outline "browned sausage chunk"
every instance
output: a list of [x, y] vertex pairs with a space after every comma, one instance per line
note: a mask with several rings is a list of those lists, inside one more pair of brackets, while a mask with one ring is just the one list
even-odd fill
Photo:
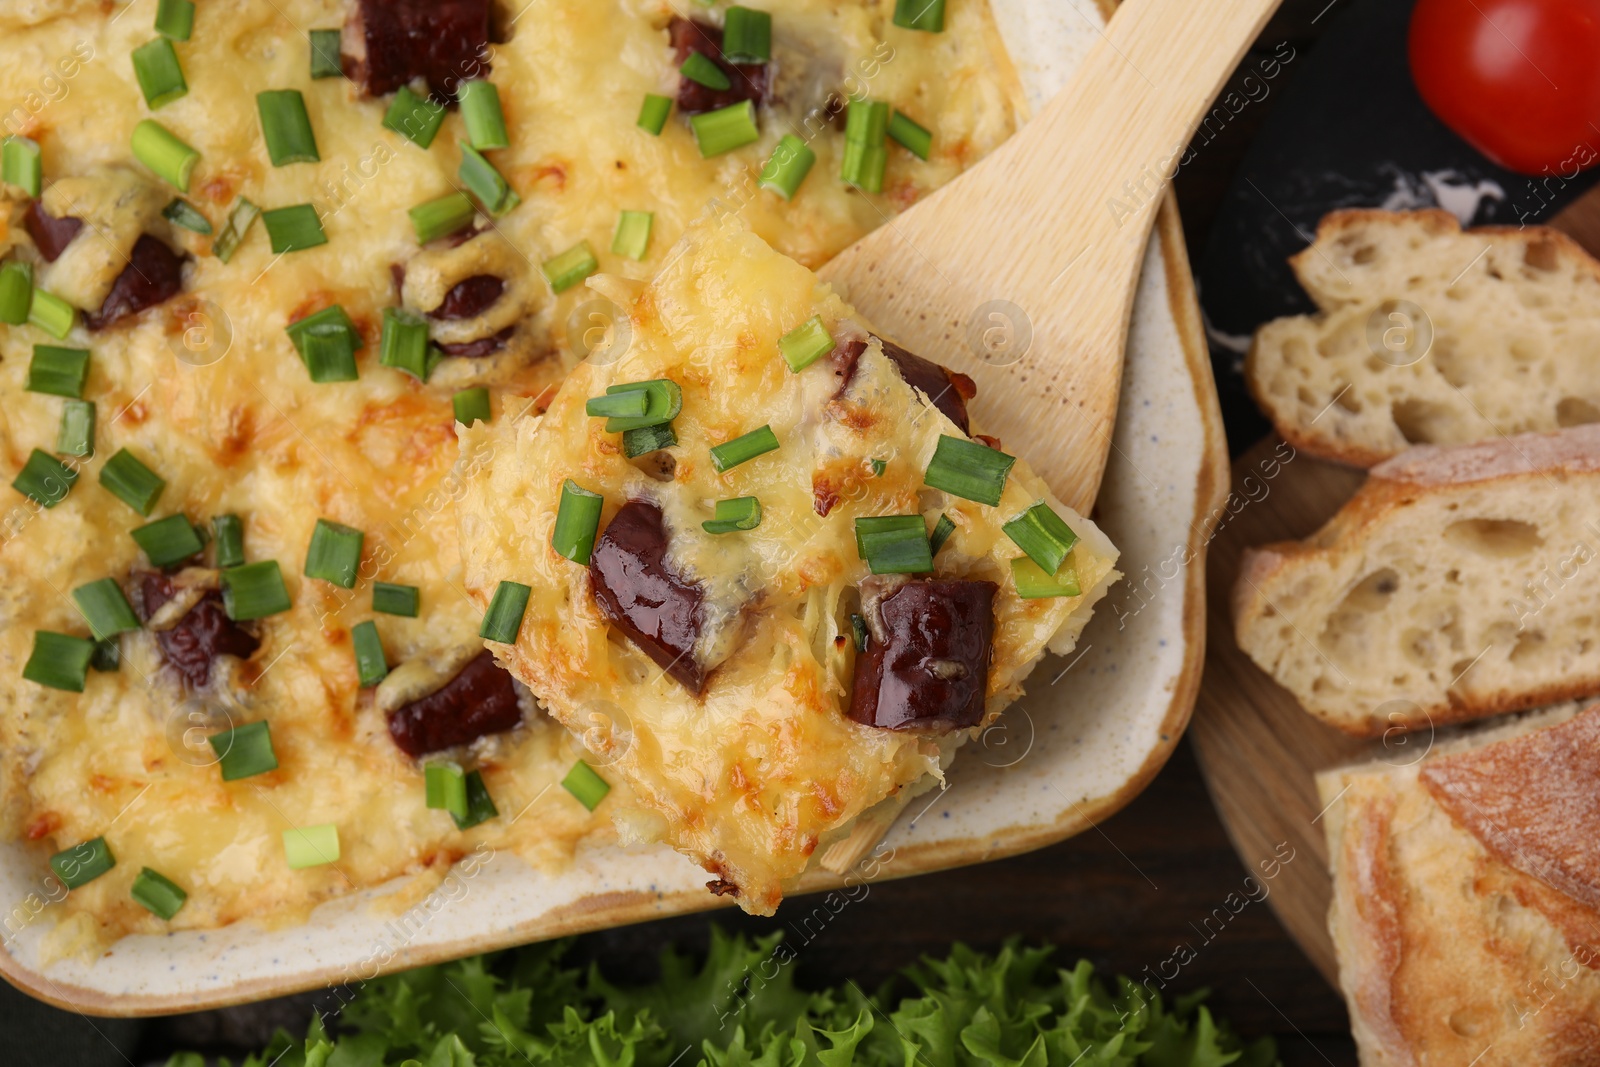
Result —
[[359, 0], [353, 6], [342, 41], [344, 73], [373, 96], [388, 95], [419, 76], [425, 79], [436, 98], [452, 100], [461, 82], [489, 76], [490, 0]]
[[666, 563], [668, 540], [660, 509], [650, 502], [634, 500], [623, 506], [607, 526], [591, 554], [590, 577], [601, 612], [672, 677], [697, 694], [704, 688], [706, 674], [693, 652], [702, 624], [703, 590], [698, 583], [683, 581]]
[[[212, 665], [217, 656], [226, 654], [247, 660], [259, 647], [261, 642], [227, 617], [220, 591], [210, 590], [172, 628], [154, 633], [166, 662], [175, 669], [190, 686], [201, 687], [208, 683]], [[177, 592], [169, 575], [153, 573], [144, 576], [141, 584], [143, 616], [147, 620]]]
[[456, 676], [435, 692], [398, 708], [388, 719], [389, 732], [397, 747], [411, 757], [470, 743], [482, 736], [514, 729], [521, 721], [521, 712], [511, 675], [497, 664], [487, 649], [467, 663]]
[[731, 64], [722, 55], [723, 30], [711, 24], [674, 17], [669, 25], [670, 40], [679, 66], [693, 53], [697, 52], [712, 60], [728, 79], [731, 86], [725, 90], [715, 90], [681, 75], [677, 102], [679, 109], [686, 114], [694, 114], [718, 109], [749, 100], [759, 105], [766, 99], [768, 88], [768, 64]]
[[129, 263], [116, 278], [109, 293], [97, 313], [85, 315], [85, 322], [90, 331], [103, 329], [125, 318], [170, 299], [181, 291], [183, 258], [157, 239], [147, 234], [139, 237], [132, 250]]
[[24, 225], [43, 258], [48, 262], [54, 262], [83, 227], [83, 221], [71, 216], [59, 218], [49, 215], [38, 201], [34, 201], [24, 214]]
[[[965, 433], [971, 432], [966, 401], [976, 395], [976, 385], [969, 376], [952, 371], [880, 338], [884, 354], [893, 362], [906, 382], [928, 395], [936, 407]], [[841, 378], [840, 393], [846, 390], [854, 376], [859, 358], [866, 347], [866, 341], [852, 340], [838, 345], [830, 357], [836, 375]]]
[[[945, 732], [976, 726], [983, 718], [994, 621], [992, 603], [998, 586], [988, 581], [910, 580], [867, 607], [870, 635], [866, 650], [857, 657], [849, 716], [860, 724], [888, 729]], [[863, 597], [872, 600], [870, 588], [864, 583]]]
[[495, 275], [474, 275], [458, 283], [449, 290], [438, 307], [428, 313], [429, 317], [439, 320], [456, 320], [473, 318], [495, 303], [504, 291], [504, 281]]

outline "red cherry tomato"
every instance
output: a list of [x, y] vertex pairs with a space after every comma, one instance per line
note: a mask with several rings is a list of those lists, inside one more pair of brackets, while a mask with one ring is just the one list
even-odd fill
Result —
[[1409, 29], [1409, 59], [1413, 78], [1425, 102], [1442, 121], [1497, 164], [1525, 174], [1573, 174], [1600, 161], [1600, 0], [1417, 0]]

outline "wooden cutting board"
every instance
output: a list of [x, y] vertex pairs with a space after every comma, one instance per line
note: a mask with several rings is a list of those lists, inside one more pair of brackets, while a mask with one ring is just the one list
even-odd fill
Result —
[[[1230, 598], [1243, 549], [1273, 541], [1304, 538], [1329, 519], [1365, 480], [1362, 472], [1302, 455], [1274, 436], [1255, 445], [1235, 462], [1232, 491], [1207, 558], [1208, 619], [1206, 668], [1190, 732], [1212, 799], [1245, 866], [1255, 873], [1276, 870], [1276, 877], [1261, 882], [1269, 892], [1267, 899], [1284, 926], [1328, 980], [1337, 985], [1337, 964], [1325, 921], [1332, 890], [1314, 772], [1338, 764], [1399, 755], [1405, 745], [1426, 744], [1426, 737], [1392, 736], [1386, 742], [1350, 739], [1301, 710], [1296, 701], [1250, 661], [1234, 642]], [[1598, 189], [1572, 205], [1551, 223], [1600, 256], [1600, 193]]]

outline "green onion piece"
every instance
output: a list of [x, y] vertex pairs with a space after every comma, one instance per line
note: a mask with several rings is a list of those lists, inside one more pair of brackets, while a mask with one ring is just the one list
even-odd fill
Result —
[[110, 871], [116, 864], [115, 858], [103, 837], [98, 837], [52, 855], [50, 865], [57, 878], [69, 889], [76, 889]]
[[586, 415], [590, 417], [639, 417], [646, 414], [650, 401], [650, 392], [644, 389], [632, 389], [589, 398], [586, 402]]
[[463, 818], [452, 816], [459, 830], [465, 830], [498, 816], [499, 812], [492, 800], [484, 782], [480, 771], [475, 770], [468, 773], [465, 780], [467, 809], [467, 815]]
[[309, 32], [310, 52], [310, 77], [314, 80], [343, 76], [341, 53], [341, 31], [337, 29], [314, 29]]
[[768, 424], [758, 429], [710, 449], [712, 460], [717, 472], [724, 472], [765, 453], [778, 449], [781, 445]]
[[747, 100], [724, 108], [695, 115], [690, 118], [690, 124], [702, 157], [709, 158], [720, 155], [756, 141], [760, 135], [753, 103]]
[[945, 0], [897, 0], [895, 13], [893, 19], [894, 24], [904, 28], [936, 33], [944, 30]]
[[850, 620], [857, 652], [865, 652], [868, 646], [870, 634], [864, 617], [858, 614], [850, 614]]
[[288, 829], [282, 832], [286, 862], [291, 869], [301, 869], [338, 862], [341, 856], [338, 830], [335, 824], [330, 823], [309, 827]]
[[95, 642], [81, 637], [40, 630], [35, 632], [33, 650], [22, 672], [23, 679], [48, 687], [73, 692], [84, 692], [88, 668], [95, 651]]
[[476, 214], [476, 210], [469, 197], [463, 192], [453, 192], [410, 208], [409, 214], [419, 243], [424, 244], [455, 233], [471, 224]]
[[1078, 596], [1081, 592], [1076, 566], [1069, 561], [1053, 574], [1042, 569], [1030, 557], [1022, 556], [1011, 559], [1012, 578], [1020, 598], [1031, 599]]
[[407, 617], [416, 617], [419, 612], [420, 590], [415, 586], [382, 582], [373, 583], [372, 609], [377, 612]]
[[1041, 499], [1004, 524], [1002, 530], [1048, 575], [1055, 574], [1078, 540], [1077, 534]]
[[642, 261], [647, 253], [653, 224], [653, 212], [624, 210], [620, 214], [610, 250], [615, 254], [626, 256], [637, 261]]
[[[902, 520], [896, 524], [866, 525], [871, 520], [861, 519], [856, 520], [856, 533], [859, 555], [867, 562], [873, 574], [898, 573], [925, 573], [933, 570], [932, 552], [922, 516], [912, 516], [891, 516], [886, 518]], [[906, 520], [915, 519], [914, 524]]]
[[165, 37], [158, 37], [133, 50], [131, 57], [136, 78], [150, 110], [156, 110], [188, 93], [188, 87], [175, 50], [170, 40]]
[[931, 132], [914, 121], [896, 109], [887, 125], [887, 135], [922, 160], [927, 160], [931, 152], [932, 140]]
[[670, 379], [657, 379], [639, 382], [618, 384], [607, 387], [607, 395], [612, 396], [643, 392], [646, 396], [647, 406], [643, 414], [636, 416], [614, 416], [609, 418], [605, 427], [606, 432], [623, 432], [668, 423], [682, 411], [682, 389]]
[[459, 763], [447, 760], [431, 760], [424, 764], [425, 803], [427, 808], [448, 811], [458, 822], [467, 818], [469, 813], [467, 796], [466, 775]]
[[289, 610], [291, 603], [277, 560], [266, 560], [225, 569], [221, 573], [221, 588], [226, 614], [236, 622], [261, 618]]
[[691, 52], [680, 68], [680, 73], [691, 81], [716, 91], [726, 91], [732, 86], [728, 77], [714, 61], [701, 52]]
[[408, 371], [419, 380], [426, 381], [428, 374], [428, 325], [423, 317], [401, 308], [387, 308], [383, 310], [380, 349], [380, 365]]
[[816, 153], [798, 137], [792, 134], [785, 134], [764, 166], [758, 180], [760, 187], [773, 191], [787, 200], [792, 200], [804, 180], [816, 162]]
[[316, 522], [307, 552], [303, 573], [306, 577], [326, 580], [347, 590], [355, 586], [364, 537], [361, 530], [320, 518]]
[[521, 200], [498, 170], [474, 148], [465, 142], [459, 142], [463, 157], [458, 170], [458, 177], [488, 213], [495, 217], [503, 216], [520, 204]]
[[141, 630], [141, 624], [121, 587], [114, 579], [107, 577], [75, 588], [72, 592], [73, 599], [90, 628], [96, 641], [102, 641], [121, 633]]
[[854, 524], [856, 543], [859, 558], [865, 560], [867, 556], [867, 538], [873, 534], [896, 533], [913, 530], [926, 537], [926, 525], [921, 515], [893, 515], [891, 516], [872, 516], [857, 518]]
[[970, 440], [941, 435], [924, 477], [925, 484], [956, 496], [992, 506], [998, 506], [1010, 470], [1016, 461], [1014, 457]]
[[625, 457], [631, 459], [677, 445], [679, 441], [670, 423], [627, 430], [623, 432], [623, 445]]
[[508, 644], [515, 644], [531, 592], [530, 586], [503, 579], [498, 585], [480, 627], [480, 637], [487, 640]]
[[269, 722], [262, 720], [241, 725], [209, 736], [208, 741], [218, 758], [222, 780], [229, 781], [250, 777], [275, 770], [279, 765], [272, 743]]
[[835, 342], [819, 316], [815, 316], [781, 338], [778, 344], [784, 359], [791, 371], [799, 372], [833, 349]]
[[28, 321], [56, 339], [65, 339], [76, 322], [76, 309], [61, 298], [35, 286], [32, 293], [28, 314]]
[[300, 349], [312, 383], [326, 383], [358, 380], [359, 374], [355, 360], [355, 353], [359, 336], [355, 331], [335, 326], [319, 326], [306, 331], [301, 336]]
[[181, 198], [175, 198], [163, 209], [162, 216], [176, 225], [202, 235], [212, 235], [213, 229], [208, 219], [189, 203]]
[[96, 407], [94, 402], [74, 399], [69, 399], [64, 403], [61, 421], [59, 426], [56, 448], [60, 454], [73, 456], [92, 456], [96, 419]]
[[303, 360], [308, 360], [307, 346], [310, 336], [318, 332], [343, 332], [351, 336], [352, 350], [359, 350], [364, 343], [355, 325], [341, 305], [331, 304], [286, 326], [286, 332]]
[[203, 551], [204, 543], [199, 533], [187, 517], [179, 513], [136, 528], [131, 531], [131, 536], [148, 557], [152, 565], [159, 568], [174, 565]]
[[707, 533], [722, 534], [753, 529], [760, 525], [762, 518], [762, 509], [758, 498], [752, 496], [716, 501], [713, 520], [703, 521], [702, 525]]
[[845, 146], [842, 158], [841, 176], [842, 180], [867, 192], [881, 193], [887, 158], [886, 136], [889, 108], [885, 102], [863, 99], [850, 101], [848, 108]]
[[191, 35], [195, 11], [195, 6], [192, 0], [159, 0], [154, 29], [164, 37], [179, 41], [188, 41]]
[[169, 182], [181, 192], [187, 192], [191, 174], [200, 157], [200, 153], [174, 135], [159, 123], [146, 118], [135, 126], [131, 139], [132, 151], [136, 158], [159, 177]]
[[936, 555], [955, 531], [957, 525], [945, 514], [941, 514], [930, 538], [930, 553]]
[[351, 628], [352, 644], [360, 688], [370, 688], [383, 680], [389, 672], [386, 655], [374, 621], [366, 620]]
[[42, 190], [42, 156], [40, 146], [33, 139], [20, 136], [9, 136], [0, 147], [0, 178], [6, 183], [20, 187], [31, 197], [37, 198]]
[[272, 164], [277, 167], [304, 162], [320, 162], [320, 156], [302, 92], [292, 89], [265, 91], [257, 94], [258, 111], [263, 135]]
[[314, 206], [308, 203], [261, 212], [261, 218], [266, 227], [272, 252], [277, 254], [306, 249], [326, 244], [328, 240]]
[[163, 920], [170, 921], [183, 906], [187, 899], [187, 893], [173, 882], [149, 867], [144, 867], [136, 877], [129, 893], [133, 900]]
[[729, 62], [735, 64], [752, 64], [768, 62], [771, 58], [771, 14], [740, 6], [731, 6], [726, 10], [722, 48], [723, 57]]
[[12, 484], [14, 488], [45, 508], [52, 508], [65, 498], [78, 476], [77, 471], [64, 465], [54, 457], [36, 448], [32, 452]]
[[659, 135], [662, 131], [671, 111], [672, 101], [669, 97], [656, 94], [646, 94], [641, 109], [637, 125], [655, 135]]
[[233, 513], [213, 517], [212, 526], [215, 548], [215, 565], [219, 568], [229, 568], [242, 565], [245, 561], [241, 519]]
[[213, 242], [212, 251], [222, 262], [227, 263], [232, 257], [261, 213], [259, 208], [247, 199], [240, 197], [233, 206], [221, 232]]
[[567, 290], [598, 271], [599, 264], [589, 243], [586, 239], [564, 252], [543, 262], [540, 269], [554, 293], [558, 294]]
[[560, 502], [552, 536], [552, 546], [558, 554], [583, 566], [588, 566], [596, 537], [604, 500], [601, 495], [589, 491], [568, 478], [563, 484]]
[[382, 121], [384, 127], [400, 134], [422, 149], [430, 147], [446, 116], [446, 107], [427, 98], [419, 96], [407, 87], [402, 86], [397, 92]]
[[882, 477], [887, 468], [887, 461], [879, 458], [870, 458], [869, 464], [873, 472], [873, 476], [876, 478]]
[[469, 427], [477, 421], [489, 422], [491, 418], [490, 394], [487, 388], [480, 387], [457, 391], [451, 399], [456, 422]]
[[20, 325], [27, 322], [33, 289], [31, 264], [14, 260], [0, 266], [0, 321], [10, 325]]
[[88, 350], [35, 344], [29, 365], [25, 388], [30, 391], [72, 398], [81, 398], [88, 373], [90, 354]]
[[142, 515], [148, 516], [166, 485], [165, 481], [124, 447], [110, 458], [102, 468], [99, 475], [101, 485]]
[[90, 668], [98, 672], [117, 672], [120, 668], [120, 647], [117, 638], [111, 638], [96, 643], [94, 653], [90, 661]]
[[510, 145], [497, 86], [487, 80], [475, 79], [461, 84], [458, 91], [459, 106], [471, 146], [479, 150], [505, 149]]
[[560, 784], [592, 813], [612, 788], [586, 761], [578, 760]]

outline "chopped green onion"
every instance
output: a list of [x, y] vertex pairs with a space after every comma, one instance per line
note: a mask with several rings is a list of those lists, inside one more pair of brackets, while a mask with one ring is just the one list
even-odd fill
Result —
[[716, 91], [725, 91], [731, 88], [731, 83], [728, 77], [714, 61], [701, 52], [691, 52], [680, 68], [680, 73], [693, 82]]
[[792, 200], [800, 186], [816, 162], [816, 153], [799, 138], [792, 134], [785, 134], [764, 166], [758, 180], [759, 186], [777, 193], [787, 200]]
[[458, 829], [463, 831], [498, 816], [499, 812], [492, 800], [484, 782], [480, 771], [475, 770], [467, 773], [465, 781], [467, 808], [467, 815], [463, 818], [452, 816]]
[[212, 251], [222, 262], [227, 263], [232, 257], [261, 213], [260, 209], [247, 199], [240, 197], [232, 208], [221, 232], [213, 242]]
[[191, 35], [195, 11], [195, 6], [192, 0], [159, 0], [154, 27], [158, 33], [167, 38], [179, 41], [188, 41]]
[[73, 398], [81, 398], [89, 369], [90, 352], [86, 350], [35, 344], [29, 365], [25, 388], [29, 391]]
[[205, 542], [185, 514], [178, 513], [136, 528], [130, 534], [155, 567], [164, 568], [188, 559], [202, 551]]
[[562, 782], [562, 786], [592, 813], [612, 788], [587, 762], [579, 760], [574, 765]]
[[936, 33], [944, 30], [945, 0], [897, 0], [893, 21], [896, 26], [910, 29]]
[[885, 102], [866, 99], [850, 101], [848, 106], [845, 147], [842, 158], [841, 176], [842, 180], [867, 192], [881, 193], [887, 158], [886, 135], [889, 108]]
[[1047, 574], [1055, 574], [1078, 540], [1077, 534], [1041, 499], [1004, 524], [1002, 530]]
[[272, 252], [277, 254], [306, 249], [326, 244], [327, 238], [313, 204], [307, 203], [261, 212], [261, 218], [266, 227]]
[[142, 515], [148, 516], [167, 483], [124, 447], [110, 458], [102, 468], [99, 475], [100, 484]]
[[931, 152], [932, 138], [931, 132], [914, 121], [896, 109], [887, 125], [887, 135], [922, 160], [927, 160]]
[[159, 177], [169, 182], [181, 192], [187, 192], [191, 174], [200, 157], [200, 153], [178, 138], [158, 122], [146, 118], [135, 126], [131, 139], [131, 148], [136, 158]]
[[90, 661], [90, 668], [98, 672], [117, 672], [120, 668], [120, 647], [116, 638], [111, 638], [96, 643], [94, 653]]
[[865, 652], [868, 646], [870, 634], [863, 615], [853, 613], [849, 616], [853, 633], [855, 646], [858, 652]]
[[598, 271], [599, 265], [595, 255], [588, 241], [584, 240], [561, 254], [543, 262], [540, 269], [554, 293], [558, 294], [567, 290]]
[[620, 214], [611, 247], [611, 252], [639, 261], [643, 260], [648, 250], [653, 223], [653, 212], [624, 210]]
[[14, 260], [0, 266], [0, 321], [10, 325], [20, 325], [27, 322], [33, 289], [31, 265], [25, 262]]
[[768, 62], [771, 58], [771, 15], [767, 12], [739, 6], [731, 6], [726, 10], [722, 48], [723, 57], [729, 62], [735, 64], [754, 64]]
[[315, 29], [309, 31], [310, 53], [310, 77], [314, 80], [343, 76], [341, 53], [341, 31], [337, 29]]
[[627, 430], [623, 432], [623, 445], [625, 457], [631, 459], [677, 445], [679, 441], [670, 423]]
[[475, 79], [461, 84], [458, 91], [459, 106], [471, 146], [479, 150], [505, 149], [510, 145], [497, 86], [487, 80]]
[[781, 338], [778, 344], [784, 359], [791, 371], [799, 372], [833, 349], [835, 342], [819, 315], [810, 319]]
[[656, 94], [646, 94], [641, 109], [637, 125], [655, 135], [659, 135], [662, 131], [671, 111], [672, 101], [669, 97]]
[[699, 150], [704, 159], [720, 155], [756, 141], [760, 135], [753, 102], [746, 100], [724, 108], [691, 116], [690, 122]]
[[140, 622], [121, 587], [114, 579], [107, 577], [75, 588], [72, 592], [73, 599], [90, 628], [96, 641], [101, 641], [125, 632], [138, 631], [141, 627]]
[[202, 235], [210, 235], [214, 232], [209, 220], [192, 205], [181, 198], [175, 198], [163, 209], [162, 216], [176, 225]]
[[922, 515], [892, 515], [890, 516], [872, 516], [857, 518], [854, 524], [856, 543], [859, 558], [865, 560], [867, 556], [867, 538], [875, 534], [896, 533], [913, 530], [926, 537], [926, 525]]
[[94, 402], [74, 399], [70, 399], [65, 402], [59, 427], [56, 448], [59, 453], [72, 456], [92, 456], [96, 417], [96, 407]]
[[0, 178], [6, 183], [20, 187], [31, 197], [37, 198], [42, 190], [42, 156], [39, 144], [31, 138], [10, 135], [0, 146]]
[[466, 819], [469, 813], [467, 795], [466, 774], [458, 763], [448, 760], [432, 760], [424, 764], [425, 803], [428, 808], [447, 811], [458, 821]]
[[304, 162], [319, 162], [320, 158], [314, 134], [302, 93], [293, 89], [263, 91], [257, 94], [258, 111], [263, 135], [272, 164], [277, 167]]
[[384, 127], [400, 134], [422, 149], [430, 147], [446, 116], [446, 107], [427, 98], [419, 96], [406, 86], [402, 86], [397, 92], [382, 121]]
[[364, 537], [361, 530], [320, 518], [316, 522], [308, 549], [303, 573], [306, 577], [326, 580], [347, 590], [355, 586]]
[[380, 364], [405, 371], [426, 382], [429, 370], [428, 323], [419, 315], [401, 308], [390, 307], [383, 310], [380, 349]]
[[1022, 556], [1011, 559], [1012, 578], [1020, 598], [1031, 599], [1078, 596], [1081, 592], [1079, 580], [1075, 565], [1069, 561], [1053, 574], [1042, 569], [1030, 557]]
[[115, 858], [103, 836], [84, 842], [55, 854], [49, 859], [50, 866], [57, 877], [69, 890], [78, 888], [108, 872], [117, 864]]
[[941, 514], [930, 538], [930, 553], [936, 555], [956, 529], [955, 523], [945, 514]]
[[355, 352], [358, 346], [359, 336], [355, 331], [333, 326], [319, 326], [306, 331], [302, 336], [300, 349], [312, 383], [352, 381], [359, 379], [359, 373], [355, 360]]
[[456, 422], [469, 427], [478, 421], [489, 422], [491, 418], [490, 394], [487, 388], [480, 387], [457, 391], [451, 399]]
[[925, 573], [933, 570], [932, 554], [924, 520], [920, 515], [860, 518], [856, 519], [856, 536], [859, 556], [867, 562], [872, 573]]
[[12, 484], [14, 488], [45, 508], [52, 508], [65, 498], [78, 476], [77, 471], [64, 465], [60, 461], [35, 447]]
[[61, 298], [35, 286], [32, 293], [28, 314], [28, 321], [56, 339], [64, 339], [70, 332], [76, 321], [77, 310]]
[[420, 590], [415, 586], [383, 582], [374, 582], [372, 601], [372, 609], [377, 612], [407, 617], [416, 617], [419, 612]]
[[236, 622], [261, 618], [289, 610], [291, 603], [277, 560], [267, 560], [224, 569], [221, 573], [221, 588], [226, 614]]
[[451, 235], [471, 224], [476, 214], [476, 209], [468, 196], [461, 192], [454, 192], [412, 207], [408, 212], [419, 243], [426, 244], [434, 240]]
[[583, 566], [588, 567], [604, 502], [603, 496], [585, 489], [570, 479], [566, 479], [563, 484], [558, 512], [552, 535], [552, 547], [558, 554]]
[[245, 561], [241, 520], [236, 514], [225, 514], [213, 518], [212, 525], [215, 547], [215, 563], [218, 568], [228, 568], [242, 565]]
[[287, 325], [286, 332], [302, 358], [306, 358], [305, 344], [311, 334], [318, 331], [341, 331], [351, 335], [354, 349], [359, 350], [364, 344], [353, 321], [340, 304], [332, 304]]
[[288, 829], [282, 832], [286, 862], [291, 869], [300, 869], [337, 862], [341, 856], [338, 830], [335, 824], [330, 823], [309, 827]]
[[353, 627], [351, 631], [352, 644], [360, 688], [369, 688], [378, 684], [388, 675], [389, 669], [384, 649], [375, 623], [371, 620], [366, 620]]
[[762, 518], [762, 509], [758, 498], [752, 496], [716, 501], [713, 520], [703, 521], [702, 526], [707, 533], [722, 534], [753, 529], [760, 525]]
[[136, 877], [129, 893], [133, 900], [163, 920], [170, 921], [183, 906], [187, 899], [187, 893], [173, 882], [149, 867], [144, 867]]
[[521, 203], [521, 199], [497, 169], [475, 149], [465, 142], [459, 142], [462, 153], [462, 159], [458, 171], [458, 177], [488, 213], [495, 217], [503, 216]]
[[588, 398], [586, 402], [586, 415], [590, 417], [637, 417], [645, 415], [649, 407], [650, 393], [643, 389], [634, 389]]
[[779, 448], [780, 444], [769, 424], [710, 449], [713, 464], [718, 472], [724, 472], [761, 455]]
[[88, 668], [95, 651], [95, 642], [81, 637], [40, 630], [35, 632], [33, 650], [21, 674], [25, 680], [56, 689], [80, 693], [84, 690]]
[[943, 490], [956, 496], [992, 506], [998, 506], [1009, 472], [1016, 461], [1014, 457], [970, 440], [941, 435], [924, 476], [925, 483], [930, 487]]
[[153, 111], [187, 94], [188, 87], [175, 50], [170, 40], [165, 37], [158, 37], [133, 50], [131, 57], [136, 78], [149, 108]]
[[606, 395], [613, 396], [641, 393], [645, 395], [647, 406], [641, 415], [622, 415], [609, 417], [605, 427], [606, 432], [623, 432], [668, 423], [682, 411], [682, 389], [671, 379], [655, 379], [640, 382], [624, 383], [608, 386]]
[[508, 644], [515, 644], [531, 592], [530, 586], [503, 579], [498, 585], [480, 627], [480, 637], [487, 640]]
[[874, 457], [869, 460], [869, 464], [873, 472], [873, 476], [876, 478], [882, 477], [887, 468], [887, 461]]
[[269, 722], [261, 720], [232, 728], [209, 736], [208, 741], [218, 758], [222, 781], [232, 781], [273, 771], [279, 766], [271, 738]]

